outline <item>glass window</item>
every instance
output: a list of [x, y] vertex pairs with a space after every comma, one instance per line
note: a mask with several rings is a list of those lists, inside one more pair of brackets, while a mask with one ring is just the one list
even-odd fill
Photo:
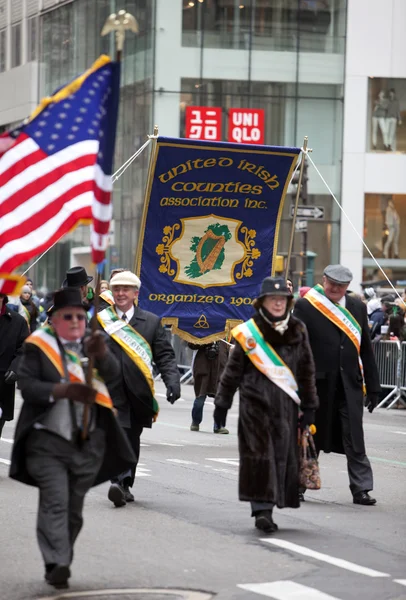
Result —
[[27, 62], [35, 61], [37, 59], [38, 51], [37, 47], [38, 33], [38, 17], [34, 17], [27, 20]]
[[4, 29], [0, 31], [0, 72], [2, 72], [6, 70], [6, 42], [7, 34], [6, 29]]
[[375, 77], [369, 77], [368, 104], [367, 150], [368, 151], [378, 151], [406, 152], [406, 79], [399, 79]]
[[262, 0], [183, 0], [182, 46], [197, 46], [262, 50], [281, 50], [340, 53], [344, 53], [344, 43], [346, 12], [346, 0]]
[[21, 23], [12, 26], [11, 31], [11, 67], [13, 68], [21, 65]]

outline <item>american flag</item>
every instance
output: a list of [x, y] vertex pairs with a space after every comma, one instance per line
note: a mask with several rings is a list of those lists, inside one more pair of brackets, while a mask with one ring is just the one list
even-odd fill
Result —
[[88, 71], [44, 100], [39, 106], [28, 121], [16, 129], [0, 137], [0, 273], [11, 273], [20, 265], [48, 249], [65, 234], [80, 224], [91, 222], [92, 261], [97, 264], [103, 262], [108, 243], [109, 226], [112, 213], [111, 197], [112, 183], [111, 178], [119, 98], [119, 63], [113, 63], [107, 56], [101, 56]]

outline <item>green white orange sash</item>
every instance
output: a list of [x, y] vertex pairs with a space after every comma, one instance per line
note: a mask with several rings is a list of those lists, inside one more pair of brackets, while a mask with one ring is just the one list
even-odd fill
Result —
[[329, 300], [326, 296], [323, 287], [318, 284], [306, 293], [304, 298], [308, 301], [320, 312], [343, 332], [347, 335], [354, 345], [357, 351], [361, 373], [363, 376], [363, 367], [360, 355], [361, 337], [362, 330], [360, 325], [351, 313], [344, 307]]
[[112, 293], [111, 290], [104, 290], [100, 295], [101, 298], [106, 302], [111, 305], [114, 305], [114, 298]]
[[[45, 325], [36, 331], [27, 338], [25, 342], [37, 346], [47, 357], [58, 371], [61, 377], [65, 377], [65, 373], [62, 358], [53, 327]], [[86, 383], [85, 375], [80, 361], [80, 357], [74, 352], [66, 349], [67, 361], [67, 368], [71, 382]], [[111, 399], [106, 386], [97, 373], [95, 368], [93, 372], [92, 387], [97, 390], [96, 403], [107, 408], [112, 408], [113, 406]]]
[[267, 343], [258, 327], [253, 319], [239, 325], [232, 330], [232, 335], [240, 344], [251, 361], [257, 369], [286, 393], [298, 405], [300, 405], [300, 399], [298, 395], [298, 387], [294, 375], [271, 345]]
[[110, 306], [97, 314], [98, 320], [104, 330], [115, 342], [119, 344], [124, 351], [131, 359], [142, 373], [147, 382], [151, 392], [152, 398], [152, 409], [155, 416], [159, 411], [159, 406], [155, 398], [155, 394], [152, 363], [153, 358], [151, 348], [147, 341], [130, 325], [118, 317], [114, 307]]
[[18, 306], [18, 312], [26, 321], [28, 325], [30, 325], [30, 321], [31, 319], [30, 314], [27, 308], [23, 305], [21, 301], [19, 301]]

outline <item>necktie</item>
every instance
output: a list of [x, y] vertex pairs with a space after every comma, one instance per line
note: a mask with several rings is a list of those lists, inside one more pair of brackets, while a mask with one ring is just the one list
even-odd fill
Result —
[[126, 313], [123, 313], [122, 317], [121, 317], [123, 321], [127, 322], [127, 317]]

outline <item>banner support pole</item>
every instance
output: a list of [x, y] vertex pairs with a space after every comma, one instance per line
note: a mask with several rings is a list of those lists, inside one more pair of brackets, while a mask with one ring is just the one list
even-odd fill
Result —
[[305, 162], [308, 150], [308, 136], [305, 136], [303, 144], [302, 153], [303, 154], [299, 172], [299, 176], [293, 216], [292, 223], [288, 252], [286, 261], [285, 274], [285, 279], [287, 279], [289, 275], [290, 264], [293, 248], [295, 229], [296, 222], [302, 182], [303, 175]]
[[[153, 180], [154, 166], [154, 161], [156, 153], [157, 144], [158, 138], [158, 131], [159, 133], [158, 125], [154, 125], [153, 134], [150, 138], [152, 140], [150, 157], [149, 162], [147, 177], [146, 185], [145, 187], [146, 195], [147, 197], [152, 187]], [[134, 264], [134, 272], [139, 274], [141, 255], [138, 242], [135, 253]], [[145, 197], [144, 202], [143, 215], [145, 211]]]

